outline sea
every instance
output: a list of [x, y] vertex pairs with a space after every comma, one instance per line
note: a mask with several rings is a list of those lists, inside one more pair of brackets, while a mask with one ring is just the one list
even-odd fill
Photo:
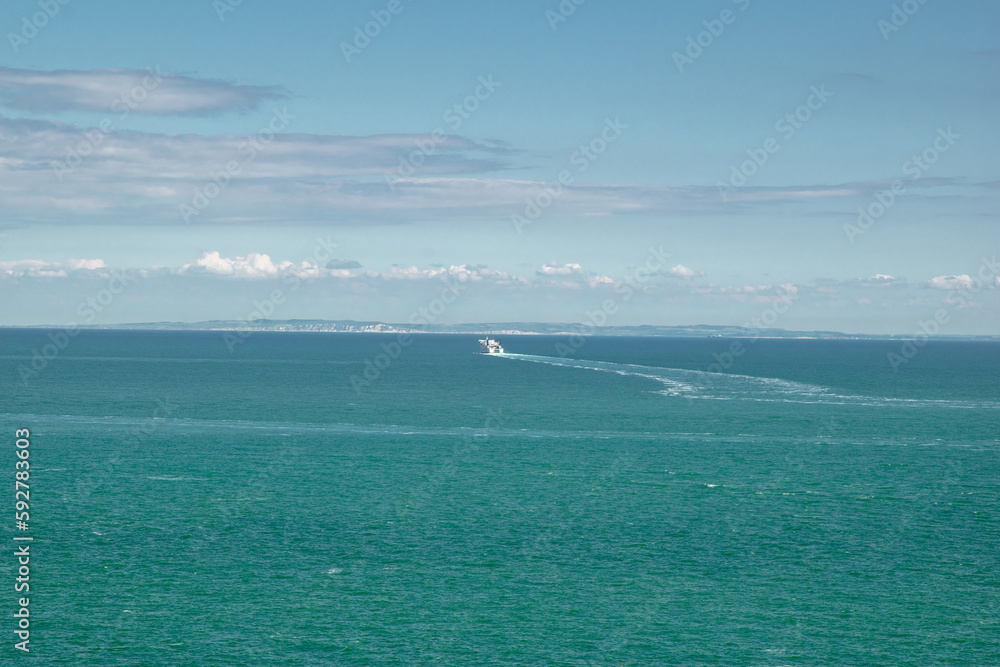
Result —
[[[932, 341], [902, 351], [902, 341], [503, 336], [504, 356], [480, 354], [476, 336], [186, 331], [2, 329], [0, 335], [4, 495], [0, 596], [3, 664], [88, 665], [887, 665], [1000, 665], [1000, 342]], [[17, 429], [30, 431], [30, 521], [21, 529], [14, 522]], [[30, 544], [30, 592], [16, 593], [17, 548]], [[20, 597], [29, 598], [30, 652], [16, 648]]]

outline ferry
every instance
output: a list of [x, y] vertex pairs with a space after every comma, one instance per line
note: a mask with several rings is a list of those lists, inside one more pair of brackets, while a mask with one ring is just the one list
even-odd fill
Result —
[[479, 342], [481, 351], [486, 354], [503, 354], [504, 351], [499, 341], [490, 338], [479, 340]]

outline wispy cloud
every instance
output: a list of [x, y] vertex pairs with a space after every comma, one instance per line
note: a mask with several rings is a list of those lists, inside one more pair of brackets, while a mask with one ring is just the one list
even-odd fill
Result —
[[64, 278], [75, 272], [82, 271], [91, 272], [109, 268], [102, 259], [70, 259], [59, 262], [52, 262], [41, 260], [27, 259], [14, 261], [0, 261], [0, 276], [17, 279], [25, 277], [42, 278]]
[[0, 67], [0, 102], [9, 108], [32, 112], [58, 112], [79, 110], [109, 113], [124, 110], [140, 114], [205, 116], [234, 111], [248, 111], [258, 108], [263, 102], [288, 97], [282, 88], [274, 86], [248, 86], [161, 72], [157, 67], [145, 70], [125, 69], [60, 70], [48, 71]]
[[886, 274], [876, 274], [869, 277], [859, 278], [843, 282], [846, 286], [865, 287], [902, 287], [907, 285], [907, 281], [903, 278], [899, 278]]
[[[249, 223], [282, 224], [288, 221], [310, 224], [398, 223], [449, 220], [509, 220], [524, 209], [524, 202], [542, 196], [551, 185], [539, 181], [496, 177], [512, 167], [519, 152], [505, 145], [479, 142], [460, 136], [437, 137], [433, 154], [427, 155], [418, 175], [401, 179], [396, 175], [400, 161], [432, 137], [421, 134], [342, 136], [280, 132], [257, 136], [176, 134], [82, 128], [60, 122], [0, 117], [0, 141], [5, 149], [0, 161], [0, 222], [23, 224], [216, 224]], [[713, 185], [571, 184], [544, 215], [555, 217], [607, 217], [641, 215], [741, 214], [787, 204], [826, 206], [870, 195], [882, 182], [826, 185], [744, 188], [723, 203]], [[919, 187], [939, 187], [953, 183], [928, 179]], [[184, 207], [198, 212], [185, 217]]]
[[355, 260], [348, 260], [335, 258], [326, 263], [325, 267], [329, 269], [346, 270], [362, 268], [362, 264]]

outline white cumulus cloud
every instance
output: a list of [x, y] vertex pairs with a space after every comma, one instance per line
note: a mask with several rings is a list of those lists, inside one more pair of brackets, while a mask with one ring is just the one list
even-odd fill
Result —
[[560, 276], [583, 275], [584, 272], [580, 264], [576, 263], [560, 264], [556, 262], [548, 262], [537, 271], [537, 275], [544, 276]]
[[217, 251], [207, 251], [191, 263], [181, 266], [178, 272], [182, 274], [210, 274], [241, 279], [258, 279], [273, 278], [280, 275], [293, 274], [302, 277], [314, 277], [320, 275], [320, 269], [314, 264], [305, 261], [297, 264], [290, 261], [275, 263], [268, 254], [256, 253], [230, 258], [224, 257]]
[[963, 289], [970, 289], [974, 287], [975, 281], [968, 275], [964, 274], [955, 276], [939, 276], [933, 278], [927, 283], [929, 287], [948, 290]]
[[683, 265], [678, 265], [669, 269], [668, 273], [674, 277], [691, 278], [701, 274]]

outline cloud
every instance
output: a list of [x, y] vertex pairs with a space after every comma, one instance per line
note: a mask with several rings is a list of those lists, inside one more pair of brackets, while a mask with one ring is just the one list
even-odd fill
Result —
[[500, 200], [506, 213], [523, 200], [524, 187], [508, 189], [469, 179], [441, 183], [433, 179], [437, 175], [466, 175], [504, 168], [510, 149], [479, 143], [457, 136], [444, 137], [419, 169], [431, 179], [421, 186], [394, 193], [385, 179], [397, 170], [401, 160], [431, 135], [376, 135], [367, 137], [271, 133], [255, 145], [245, 136], [176, 135], [81, 128], [54, 122], [0, 117], [0, 145], [5, 146], [0, 162], [3, 204], [0, 208], [0, 221], [61, 224], [92, 223], [129, 224], [184, 223], [181, 205], [198, 206], [190, 223], [274, 223], [294, 218], [307, 223], [329, 223], [332, 219], [354, 223], [374, 219], [393, 222], [443, 217], [496, 215]]
[[595, 275], [587, 279], [587, 283], [591, 288], [595, 288], [603, 286], [613, 287], [618, 284], [615, 280], [607, 276]]
[[258, 108], [263, 102], [288, 97], [281, 89], [273, 86], [248, 86], [161, 72], [158, 67], [145, 70], [123, 69], [63, 70], [48, 71], [0, 67], [0, 102], [10, 108], [33, 112], [89, 111], [94, 112], [205, 116], [231, 111], [247, 111]]
[[[553, 202], [540, 215], [553, 218], [661, 215], [744, 214], [754, 210], [792, 203], [817, 207], [870, 192], [873, 183], [772, 188], [743, 188], [723, 203], [715, 186], [658, 186], [631, 184], [574, 184], [562, 187], [559, 197], [551, 197], [552, 183], [493, 176], [512, 167], [518, 151], [496, 142], [477, 142], [464, 137], [421, 134], [343, 136], [294, 133], [296, 120], [290, 116], [278, 126], [286, 130], [264, 132], [270, 121], [287, 113], [283, 109], [260, 121], [260, 136], [173, 134], [78, 127], [52, 121], [0, 118], [0, 177], [2, 201], [0, 221], [21, 224], [280, 224], [291, 219], [303, 224], [393, 224], [463, 220], [509, 220], [526, 215], [526, 205], [544, 200]], [[401, 164], [409, 174], [416, 153], [423, 161], [411, 176], [399, 179]], [[419, 151], [418, 144], [434, 146], [430, 155]]]
[[879, 287], [890, 286], [899, 287], [907, 285], [906, 279], [897, 278], [891, 275], [885, 274], [876, 274], [872, 276], [845, 281], [845, 285], [860, 287]]
[[[535, 274], [538, 278], [540, 283], [548, 286], [572, 289], [580, 289], [584, 284], [594, 289], [604, 287], [614, 287], [621, 284], [612, 277], [587, 271], [578, 263], [561, 263], [550, 261], [536, 270]], [[680, 264], [670, 269], [663, 271], [663, 275], [671, 275], [676, 277], [687, 278], [704, 275], [704, 273], [695, 271]], [[653, 282], [641, 286], [644, 291], [649, 291], [655, 287]], [[629, 283], [634, 290], [635, 283]], [[626, 277], [626, 281], [632, 280]]]
[[485, 266], [467, 264], [443, 266], [422, 269], [416, 266], [394, 266], [382, 271], [355, 271], [344, 267], [349, 264], [356, 264], [359, 269], [361, 263], [339, 260], [329, 262], [335, 266], [320, 267], [312, 262], [275, 261], [266, 253], [250, 253], [244, 256], [226, 257], [218, 251], [206, 251], [194, 260], [178, 267], [158, 267], [159, 275], [171, 275], [247, 281], [271, 279], [277, 279], [290, 275], [305, 279], [350, 279], [358, 283], [412, 282], [412, 283], [447, 280], [463, 283], [493, 283], [501, 285], [530, 284], [523, 278]]
[[787, 301], [797, 296], [800, 291], [799, 287], [791, 283], [786, 283], [778, 285], [755, 285], [733, 286], [713, 284], [701, 285], [691, 283], [680, 289], [688, 289], [691, 294], [707, 297], [723, 301], [733, 301], [741, 303], [753, 302], [773, 304], [776, 299]]
[[[193, 256], [189, 261], [166, 266], [110, 267], [101, 259], [65, 259], [58, 261], [27, 259], [0, 262], [0, 291], [12, 298], [26, 299], [28, 294], [78, 294], [83, 298], [105, 287], [99, 283], [120, 276], [141, 277], [143, 294], [203, 293], [223, 309], [237, 298], [268, 294], [277, 286], [287, 293], [288, 287], [306, 281], [312, 286], [302, 297], [302, 304], [339, 303], [349, 304], [370, 303], [405, 304], [421, 302], [457, 285], [467, 286], [478, 296], [466, 300], [474, 311], [488, 303], [525, 303], [544, 304], [571, 301], [581, 310], [596, 307], [625, 284], [655, 308], [666, 304], [729, 305], [737, 309], [724, 311], [744, 318], [780, 303], [800, 302], [805, 309], [852, 308], [864, 311], [906, 309], [918, 317], [935, 298], [927, 285], [948, 289], [962, 289], [974, 283], [969, 276], [941, 276], [926, 283], [901, 284], [899, 288], [840, 296], [835, 289], [821, 285], [821, 280], [799, 285], [783, 282], [718, 284], [703, 280], [671, 279], [665, 271], [637, 287], [627, 276], [616, 278], [592, 272], [575, 262], [548, 262], [541, 266], [517, 268], [521, 275], [468, 262], [426, 266], [401, 264], [377, 269], [325, 267], [325, 263], [343, 267], [354, 260], [318, 261], [315, 256], [288, 261], [260, 251], [231, 256], [214, 249]], [[984, 290], [984, 300], [1000, 298], [996, 289]], [[141, 301], [158, 301], [162, 298], [134, 297]], [[830, 280], [829, 285], [844, 284]]]
[[682, 265], [678, 265], [669, 269], [668, 273], [673, 276], [684, 278], [691, 278], [700, 275], [705, 275]]
[[537, 270], [536, 274], [540, 276], [568, 276], [575, 275], [582, 276], [584, 272], [580, 264], [574, 263], [564, 264], [560, 264], [556, 262], [548, 262]]
[[968, 275], [963, 274], [956, 276], [941, 276], [935, 277], [928, 281], [927, 285], [932, 288], [938, 289], [951, 290], [962, 289], [967, 290], [972, 289], [975, 285], [975, 281]]
[[52, 262], [28, 259], [13, 261], [0, 261], [0, 275], [10, 278], [33, 277], [42, 277], [47, 278], [58, 277], [63, 278], [74, 272], [83, 271], [96, 271], [109, 268], [102, 259], [70, 259], [60, 262]]
[[342, 270], [363, 268], [362, 266], [357, 260], [344, 260], [335, 258], [326, 263], [325, 268], [330, 269], [342, 269]]
[[490, 269], [486, 266], [462, 264], [462, 265], [439, 266], [429, 269], [421, 269], [415, 266], [404, 267], [394, 266], [387, 271], [368, 271], [363, 276], [370, 279], [386, 280], [422, 281], [431, 280], [436, 281], [444, 279], [451, 280], [461, 283], [475, 283], [492, 282], [500, 284], [529, 284], [525, 279], [497, 270]]
[[69, 270], [96, 270], [108, 267], [102, 259], [70, 259], [63, 263]]
[[279, 277], [281, 275], [295, 275], [303, 278], [320, 276], [319, 267], [306, 261], [297, 264], [289, 261], [284, 261], [276, 264], [266, 253], [251, 253], [246, 256], [239, 256], [232, 258], [222, 257], [218, 251], [208, 251], [192, 262], [182, 266], [176, 271], [181, 274], [226, 276], [232, 278], [253, 280]]

